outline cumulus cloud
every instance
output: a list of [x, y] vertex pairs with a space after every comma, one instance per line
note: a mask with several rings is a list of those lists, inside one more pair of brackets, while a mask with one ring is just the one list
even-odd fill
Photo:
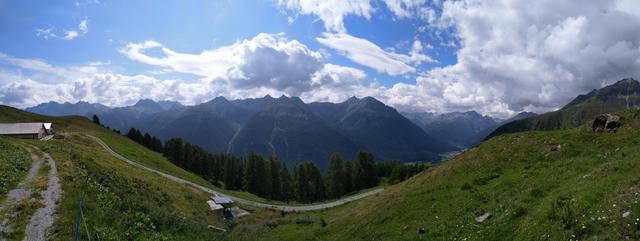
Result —
[[[538, 1], [513, 0], [507, 1], [487, 1], [466, 0], [443, 2], [441, 15], [437, 19], [441, 28], [453, 28], [460, 45], [456, 64], [423, 72], [412, 87], [399, 84], [390, 89], [418, 95], [433, 102], [421, 102], [419, 98], [412, 100], [427, 109], [441, 111], [460, 109], [476, 109], [488, 114], [504, 116], [523, 110], [552, 110], [562, 106], [577, 95], [613, 82], [624, 77], [639, 77], [640, 71], [640, 17], [629, 12], [626, 4], [634, 4], [627, 1], [566, 1], [560, 2], [548, 0]], [[406, 96], [399, 97], [389, 96], [390, 102], [409, 107]]]
[[[261, 87], [270, 88], [290, 94], [297, 95], [312, 88], [312, 74], [324, 69], [323, 56], [320, 52], [311, 50], [305, 45], [295, 40], [289, 40], [282, 34], [266, 34], [262, 33], [249, 40], [239, 41], [231, 45], [221, 47], [211, 50], [206, 50], [198, 54], [177, 53], [157, 42], [151, 41], [140, 43], [130, 43], [120, 51], [130, 59], [151, 65], [170, 69], [177, 72], [192, 74], [210, 80], [218, 79], [226, 82], [231, 87], [244, 89]], [[158, 57], [150, 56], [144, 51], [159, 48], [164, 56]]]
[[408, 55], [404, 54], [400, 54], [384, 50], [375, 44], [365, 39], [355, 37], [345, 33], [323, 33], [322, 37], [315, 38], [318, 42], [337, 51], [351, 60], [359, 64], [370, 67], [380, 72], [386, 73], [390, 75], [396, 75], [409, 73], [413, 73], [417, 70], [410, 64], [419, 64], [423, 62], [432, 63], [436, 61], [422, 52], [423, 48], [421, 42], [416, 39], [413, 44], [412, 50]]
[[423, 6], [421, 1], [388, 0], [384, 3], [397, 18], [415, 17], [425, 20], [425, 25], [417, 27], [423, 31], [432, 30], [442, 41], [440, 45], [458, 47], [456, 64], [420, 72], [410, 65], [413, 53], [402, 56], [381, 49], [369, 41], [340, 32], [324, 33], [316, 39], [322, 44], [336, 50], [353, 61], [391, 75], [419, 72], [415, 84], [399, 83], [389, 88], [376, 89], [373, 95], [384, 100], [389, 104], [404, 110], [443, 112], [474, 109], [486, 114], [505, 117], [520, 111], [549, 111], [561, 107], [577, 95], [614, 82], [625, 77], [640, 77], [640, 26], [640, 14], [637, 1], [629, 0], [607, 1], [566, 1], [560, 2], [549, 0], [534, 1], [518, 0], [492, 1], [469, 0], [433, 2], [432, 6]]
[[[0, 103], [21, 107], [28, 107], [45, 101], [74, 102], [81, 100], [115, 106], [129, 105], [142, 98], [179, 101], [185, 104], [197, 104], [219, 96], [224, 96], [231, 99], [240, 98], [260, 97], [266, 94], [304, 96], [310, 101], [319, 100], [336, 100], [344, 97], [349, 89], [362, 88], [366, 75], [364, 71], [354, 68], [325, 63], [323, 55], [294, 40], [289, 40], [282, 34], [260, 34], [253, 38], [197, 54], [178, 53], [154, 41], [127, 44], [121, 51], [126, 57], [171, 72], [185, 73], [193, 75], [193, 79], [158, 79], [154, 76], [121, 74], [110, 68], [110, 63], [92, 62], [79, 66], [54, 66], [42, 60], [18, 58], [0, 53]], [[151, 56], [146, 52], [156, 48], [161, 50], [161, 56]], [[11, 66], [12, 70], [5, 69], [1, 66]]]
[[400, 18], [408, 18], [413, 17], [422, 12], [423, 7], [427, 0], [383, 0], [383, 1], [392, 13], [396, 16]]
[[278, 5], [283, 8], [298, 13], [308, 15], [316, 15], [324, 23], [325, 27], [328, 31], [343, 32], [347, 31], [343, 22], [345, 16], [350, 15], [360, 16], [369, 19], [374, 10], [370, 4], [369, 0], [278, 0]]
[[[634, 0], [600, 1], [508, 0], [496, 1], [460, 0], [440, 2], [431, 6], [431, 10], [420, 9], [407, 11], [424, 20], [426, 28], [450, 32], [452, 39], [443, 38], [444, 43], [455, 43], [457, 48], [455, 64], [424, 71], [416, 70], [415, 64], [433, 61], [423, 52], [429, 45], [414, 40], [411, 50], [404, 54], [382, 49], [369, 41], [348, 34], [341, 23], [329, 22], [326, 32], [317, 38], [321, 44], [335, 50], [357, 63], [391, 75], [416, 73], [415, 83], [400, 83], [387, 87], [367, 79], [365, 72], [359, 69], [326, 63], [325, 54], [280, 34], [264, 34], [229, 45], [195, 54], [177, 52], [160, 43], [152, 41], [128, 44], [120, 50], [128, 58], [163, 70], [193, 75], [195, 80], [162, 80], [142, 75], [123, 75], [100, 66], [91, 65], [64, 67], [53, 66], [43, 61], [0, 55], [0, 62], [32, 71], [8, 71], [0, 66], [0, 102], [24, 106], [44, 99], [101, 101], [113, 105], [129, 104], [138, 98], [171, 99], [190, 104], [197, 103], [221, 95], [231, 98], [242, 98], [284, 94], [301, 96], [305, 101], [341, 101], [351, 96], [373, 96], [401, 110], [442, 112], [474, 110], [498, 117], [506, 117], [521, 111], [548, 111], [561, 107], [577, 95], [614, 82], [625, 77], [640, 78], [640, 17]], [[313, 6], [314, 1], [279, 1], [281, 5], [298, 10], [303, 14], [335, 14], [345, 16], [350, 11], [325, 8], [335, 13], [329, 13], [308, 9], [303, 6]], [[27, 96], [29, 88], [47, 88], [55, 91], [32, 97]], [[373, 9], [355, 13], [372, 17]], [[66, 80], [58, 84], [47, 82], [50, 78]]]

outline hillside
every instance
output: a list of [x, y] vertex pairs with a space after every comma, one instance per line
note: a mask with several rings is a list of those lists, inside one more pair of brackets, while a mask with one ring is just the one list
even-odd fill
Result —
[[596, 116], [605, 113], [609, 113], [640, 106], [640, 84], [637, 80], [631, 79], [623, 79], [611, 85], [595, 90], [583, 95], [580, 95], [559, 110], [507, 123], [499, 127], [486, 138], [486, 139], [506, 133], [511, 133], [532, 130], [556, 130], [573, 128], [592, 120]]
[[[592, 133], [587, 125], [568, 130], [544, 132], [527, 132], [503, 135], [492, 139], [434, 168], [428, 170], [398, 185], [390, 187], [375, 197], [326, 211], [294, 215], [275, 221], [270, 225], [255, 227], [254, 233], [264, 240], [572, 240], [640, 240], [640, 226], [637, 221], [640, 216], [640, 198], [639, 189], [640, 155], [636, 150], [640, 149], [640, 111], [621, 112], [625, 123], [617, 133]], [[482, 223], [478, 223], [473, 219], [489, 211], [493, 216]], [[303, 225], [301, 219], [314, 224]]]
[[[52, 228], [53, 240], [72, 240], [75, 220], [79, 201], [81, 196], [86, 200], [84, 214], [90, 234], [94, 237], [111, 238], [115, 240], [137, 239], [154, 240], [192, 240], [225, 239], [221, 234], [208, 228], [207, 225], [223, 226], [222, 220], [209, 212], [205, 202], [209, 198], [210, 194], [169, 180], [163, 177], [132, 167], [111, 155], [85, 134], [97, 135], [119, 152], [146, 165], [200, 184], [211, 187], [208, 183], [195, 175], [176, 167], [158, 154], [150, 151], [127, 139], [94, 124], [82, 117], [45, 117], [0, 105], [0, 122], [27, 121], [52, 121], [56, 131], [65, 135], [63, 140], [46, 141], [20, 140], [4, 138], [0, 141], [1, 145], [26, 146], [33, 145], [50, 154], [55, 161], [62, 186], [63, 194], [58, 210], [58, 220]], [[88, 239], [84, 230], [81, 235], [82, 240]], [[16, 224], [19, 231], [21, 224]]]
[[[304, 103], [297, 97], [283, 97], [275, 98], [268, 95], [262, 98], [228, 100], [223, 97], [218, 97], [208, 102], [192, 106], [182, 106], [174, 102], [145, 100], [141, 100], [133, 106], [111, 108], [98, 113], [102, 123], [125, 133], [132, 127], [136, 128], [165, 140], [175, 137], [180, 137], [213, 153], [229, 153], [244, 155], [250, 150], [266, 156], [275, 155], [291, 164], [311, 160], [324, 167], [331, 153], [340, 152], [343, 156], [351, 158], [358, 150], [367, 149], [380, 159], [407, 161], [434, 161], [439, 159], [438, 154], [454, 150], [454, 147], [430, 136], [391, 107], [371, 97], [359, 99], [355, 97], [341, 103]], [[46, 103], [26, 110], [47, 112], [46, 107], [55, 106], [57, 115], [61, 113], [58, 109], [68, 108], [68, 114], [77, 113], [86, 103], [80, 102], [76, 104], [60, 104]]]

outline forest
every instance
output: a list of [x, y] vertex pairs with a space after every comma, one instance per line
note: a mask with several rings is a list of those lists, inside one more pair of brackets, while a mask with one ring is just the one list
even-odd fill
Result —
[[380, 185], [382, 179], [392, 184], [400, 182], [426, 169], [429, 165], [421, 164], [406, 165], [398, 161], [389, 161], [375, 162], [373, 155], [369, 152], [362, 150], [357, 153], [355, 160], [345, 160], [339, 153], [334, 153], [328, 161], [327, 170], [321, 171], [313, 161], [298, 163], [291, 169], [285, 161], [280, 160], [276, 157], [264, 157], [254, 152], [250, 152], [244, 157], [240, 157], [230, 154], [212, 154], [200, 147], [185, 141], [181, 138], [172, 138], [163, 143], [160, 139], [147, 133], [143, 134], [137, 129], [131, 128], [126, 135], [130, 139], [154, 151], [161, 153], [173, 163], [204, 178], [213, 184], [224, 189], [245, 191], [267, 199], [283, 201], [293, 201], [307, 203], [334, 199], [369, 188]]

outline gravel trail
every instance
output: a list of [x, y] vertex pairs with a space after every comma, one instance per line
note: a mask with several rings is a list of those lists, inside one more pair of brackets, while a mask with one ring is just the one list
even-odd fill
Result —
[[36, 211], [36, 212], [31, 218], [27, 225], [24, 240], [29, 241], [43, 241], [47, 240], [47, 229], [52, 226], [56, 218], [56, 209], [59, 201], [62, 195], [62, 191], [58, 176], [57, 175], [57, 170], [55, 162], [47, 153], [44, 153], [44, 157], [50, 167], [50, 170], [48, 174], [48, 182], [47, 189], [42, 194], [42, 202], [44, 206]]
[[[12, 190], [7, 193], [7, 197], [4, 202], [0, 206], [0, 234], [5, 233], [12, 233], [13, 229], [9, 225], [9, 221], [13, 218], [18, 214], [15, 208], [17, 204], [30, 197], [31, 193], [28, 183], [32, 182], [36, 177], [39, 171], [42, 164], [41, 158], [34, 154], [28, 149], [32, 159], [31, 166], [26, 177]], [[1, 237], [0, 240], [4, 240]]]

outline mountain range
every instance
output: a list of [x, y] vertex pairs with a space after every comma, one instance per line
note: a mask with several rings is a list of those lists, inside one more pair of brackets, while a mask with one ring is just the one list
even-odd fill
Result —
[[580, 125], [592, 120], [598, 115], [606, 113], [611, 113], [640, 106], [640, 82], [631, 78], [620, 80], [613, 84], [599, 89], [595, 89], [586, 94], [578, 96], [559, 110], [506, 123], [498, 128], [486, 137], [486, 139], [506, 133], [539, 130], [557, 130], [574, 128]]
[[526, 118], [537, 115], [536, 113], [528, 112], [522, 112], [506, 120], [484, 116], [474, 111], [469, 111], [465, 112], [455, 112], [438, 114], [429, 112], [406, 112], [402, 114], [424, 130], [429, 135], [461, 150], [473, 147], [477, 145], [488, 135], [501, 125], [513, 121]]
[[141, 100], [132, 106], [111, 108], [98, 104], [91, 104], [84, 102], [59, 104], [54, 102], [45, 103], [25, 110], [32, 112], [51, 115], [81, 115], [89, 117], [96, 113], [104, 125], [126, 132], [131, 126], [165, 140], [175, 137], [180, 137], [213, 153], [229, 153], [244, 155], [251, 151], [266, 155], [273, 155], [293, 163], [310, 160], [315, 161], [319, 166], [324, 167], [330, 155], [335, 152], [339, 152], [347, 158], [353, 158], [357, 150], [369, 150], [380, 160], [421, 161], [437, 161], [440, 154], [458, 149], [429, 135], [397, 111], [372, 97], [358, 98], [353, 97], [341, 103], [316, 102], [312, 103], [304, 103], [300, 98], [283, 96], [276, 99], [268, 95], [262, 98], [231, 100], [219, 97], [207, 102], [193, 106], [184, 106], [176, 102], [166, 101]]

